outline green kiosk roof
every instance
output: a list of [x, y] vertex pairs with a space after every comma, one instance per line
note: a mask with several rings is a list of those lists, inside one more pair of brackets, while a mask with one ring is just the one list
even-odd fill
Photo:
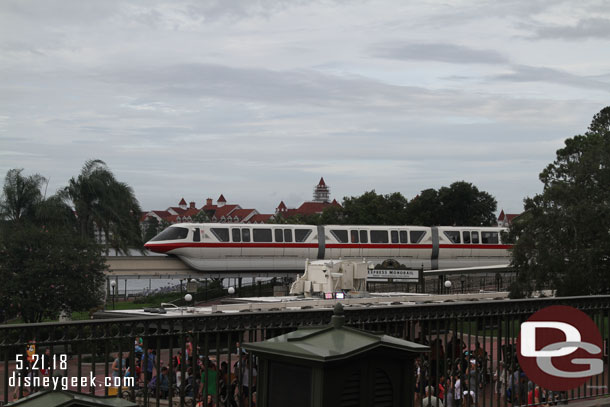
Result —
[[387, 348], [415, 353], [428, 352], [430, 347], [381, 334], [375, 334], [358, 330], [344, 326], [345, 320], [344, 311], [341, 303], [336, 303], [330, 325], [316, 328], [303, 328], [262, 342], [243, 344], [246, 349], [255, 353], [302, 359], [319, 362], [330, 362], [349, 358], [355, 355], [369, 351], [376, 348]]
[[116, 407], [136, 407], [137, 404], [121, 398], [113, 397], [97, 397], [86, 394], [69, 391], [49, 391], [38, 392], [21, 399], [8, 404], [7, 406], [34, 407], [66, 407], [70, 406], [103, 407], [107, 406]]

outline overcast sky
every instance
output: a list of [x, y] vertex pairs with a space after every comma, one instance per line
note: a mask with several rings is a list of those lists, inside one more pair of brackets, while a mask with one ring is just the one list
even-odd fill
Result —
[[201, 206], [207, 196], [216, 199], [221, 193], [231, 202], [269, 214], [282, 199], [291, 207], [311, 199], [313, 187], [323, 175], [337, 201], [373, 189], [380, 193], [402, 192], [409, 200], [425, 188], [437, 188], [465, 179], [496, 197], [499, 211], [520, 212], [523, 198], [542, 191], [538, 176], [567, 138], [586, 131], [593, 115], [610, 103], [610, 5], [604, 1], [594, 2], [517, 0], [480, 2], [376, 1], [219, 0], [215, 1], [45, 1], [3, 0], [0, 4], [0, 173], [16, 167], [50, 178], [49, 193], [67, 184], [89, 158], [103, 159], [118, 178], [132, 186], [144, 210], [164, 209], [184, 198]]

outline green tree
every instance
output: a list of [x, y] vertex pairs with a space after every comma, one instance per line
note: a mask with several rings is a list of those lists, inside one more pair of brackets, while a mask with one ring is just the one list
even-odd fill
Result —
[[81, 237], [93, 237], [96, 228], [102, 231], [106, 239], [106, 250], [113, 248], [119, 252], [127, 253], [130, 247], [141, 249], [143, 245], [139, 221], [141, 209], [132, 189], [127, 184], [117, 181], [113, 174], [102, 160], [89, 160], [84, 165], [78, 177], [70, 179], [69, 184], [61, 193], [62, 197], [73, 205], [77, 215]]
[[42, 185], [46, 183], [46, 179], [38, 174], [25, 177], [22, 174], [23, 169], [12, 169], [7, 173], [3, 190], [3, 198], [0, 202], [0, 216], [4, 219], [20, 223], [24, 218], [28, 218], [34, 215], [36, 206], [42, 201], [43, 197], [41, 190]]
[[429, 226], [438, 225], [442, 225], [441, 204], [438, 192], [434, 189], [428, 189], [421, 191], [421, 193], [410, 201], [407, 207], [407, 224]]
[[378, 194], [373, 190], [356, 197], [345, 197], [343, 201], [343, 215], [344, 223], [349, 224], [374, 225], [394, 225], [405, 224], [407, 217], [407, 199], [401, 194], [397, 192], [385, 195]]
[[210, 219], [208, 215], [205, 210], [201, 210], [192, 218], [192, 222], [199, 223], [206, 223], [210, 222]]
[[607, 294], [610, 289], [610, 107], [606, 107], [595, 115], [587, 133], [565, 140], [565, 146], [557, 151], [556, 159], [543, 170], [539, 177], [543, 185], [543, 192], [532, 198], [525, 198], [525, 213], [513, 222], [509, 235], [514, 241], [512, 264], [518, 272], [518, 281], [513, 290], [513, 296], [529, 295], [534, 289], [549, 287], [557, 290], [557, 296], [570, 295]]
[[149, 241], [156, 236], [159, 232], [159, 226], [160, 226], [159, 222], [157, 218], [153, 216], [152, 216], [145, 218], [144, 225], [144, 235], [143, 239], [145, 242]]
[[[21, 170], [11, 170], [7, 173], [0, 202], [4, 219], [0, 226], [0, 320], [20, 315], [27, 322], [38, 322], [45, 318], [56, 318], [61, 311], [86, 310], [98, 304], [103, 294], [101, 290], [105, 265], [97, 245], [89, 239], [82, 239], [78, 232], [78, 224], [73, 211], [56, 195], [45, 200], [40, 189], [45, 180], [40, 175], [24, 177]], [[28, 191], [26, 199], [14, 200], [15, 196], [23, 195], [22, 191]]]
[[493, 226], [496, 222], [495, 212], [497, 208], [497, 203], [494, 197], [485, 191], [481, 191], [473, 184], [463, 181], [453, 182], [449, 187], [442, 187], [437, 191], [433, 189], [426, 189], [410, 202], [407, 208], [407, 221], [411, 224], [430, 226], [436, 225], [457, 226]]
[[463, 181], [453, 182], [449, 187], [443, 187], [439, 189], [438, 194], [442, 209], [441, 210], [442, 220], [445, 225], [466, 226], [491, 226], [496, 224], [496, 219], [495, 212], [497, 208], [497, 203], [494, 197], [485, 191], [480, 191], [477, 187], [470, 183]]
[[345, 215], [343, 207], [336, 206], [333, 205], [326, 207], [323, 211], [319, 216], [319, 224], [323, 225], [342, 224], [345, 222]]

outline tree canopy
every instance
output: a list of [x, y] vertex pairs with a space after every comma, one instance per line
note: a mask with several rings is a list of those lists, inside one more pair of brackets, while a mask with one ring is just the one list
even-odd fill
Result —
[[88, 160], [83, 167], [78, 177], [70, 179], [68, 186], [63, 189], [60, 194], [65, 200], [73, 205], [77, 215], [81, 237], [93, 238], [96, 228], [105, 235], [106, 249], [113, 248], [119, 252], [127, 252], [129, 248], [142, 248], [143, 244], [139, 221], [141, 209], [132, 189], [127, 184], [117, 181], [113, 174], [102, 160]]
[[490, 226], [496, 223], [495, 211], [497, 207], [495, 198], [485, 191], [480, 191], [475, 185], [462, 181], [452, 183], [449, 187], [443, 187], [438, 190], [432, 189], [424, 190], [410, 202], [399, 192], [384, 195], [376, 193], [374, 189], [359, 196], [344, 197], [342, 207], [332, 206], [326, 207], [322, 213], [308, 216], [298, 215], [286, 219], [279, 217], [275, 219], [275, 223], [312, 224], [346, 224], [369, 225], [421, 225], [425, 226], [440, 225], [449, 225]]
[[90, 238], [82, 238], [78, 232], [78, 222], [71, 208], [56, 195], [46, 199], [41, 189], [46, 180], [41, 175], [23, 176], [21, 170], [10, 170], [6, 176], [0, 201], [0, 321], [19, 315], [27, 322], [37, 322], [45, 318], [56, 318], [61, 311], [86, 310], [98, 304], [103, 294], [101, 290], [105, 265], [98, 246]]
[[453, 182], [449, 187], [442, 187], [437, 191], [433, 189], [427, 189], [423, 191], [408, 204], [408, 220], [410, 224], [430, 226], [437, 225], [462, 226], [493, 226], [496, 222], [495, 212], [497, 208], [497, 203], [494, 197], [485, 191], [481, 191], [473, 184], [463, 181]]
[[525, 213], [513, 222], [509, 236], [515, 240], [512, 263], [518, 273], [519, 278], [513, 289], [513, 296], [528, 295], [532, 290], [547, 287], [557, 289], [557, 295], [581, 295], [610, 293], [610, 107], [606, 107], [595, 115], [587, 132], [565, 140], [565, 146], [557, 151], [556, 159], [542, 171], [539, 178], [543, 184], [543, 192], [531, 198], [526, 198], [524, 205]]

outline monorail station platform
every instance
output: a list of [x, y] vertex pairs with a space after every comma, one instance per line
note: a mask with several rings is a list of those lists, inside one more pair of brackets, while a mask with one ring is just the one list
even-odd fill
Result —
[[227, 300], [222, 304], [206, 306], [178, 307], [172, 304], [164, 304], [164, 307], [156, 308], [149, 308], [138, 310], [112, 310], [100, 311], [95, 314], [95, 318], [113, 318], [150, 316], [149, 317], [189, 315], [193, 316], [219, 314], [230, 314], [244, 312], [284, 311], [293, 311], [315, 309], [332, 309], [338, 301], [348, 308], [369, 308], [427, 304], [434, 303], [445, 303], [469, 301], [487, 301], [491, 300], [508, 301], [508, 292], [482, 292], [471, 294], [453, 294], [443, 295], [400, 293], [368, 293], [362, 296], [348, 297], [341, 299], [316, 299], [293, 296], [236, 298]]

